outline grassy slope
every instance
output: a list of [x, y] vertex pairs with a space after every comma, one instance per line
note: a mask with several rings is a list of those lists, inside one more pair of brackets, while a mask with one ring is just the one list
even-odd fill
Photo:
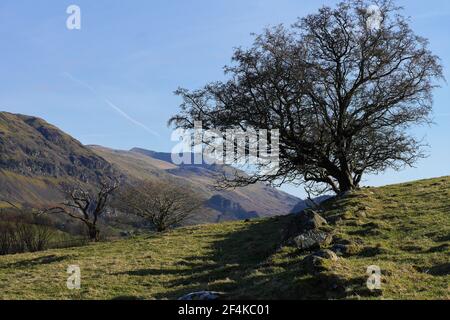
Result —
[[[123, 297], [152, 299], [175, 298], [192, 291], [208, 289], [226, 292], [232, 298], [283, 298], [290, 299], [313, 298], [381, 298], [370, 294], [363, 289], [366, 277], [365, 272], [369, 265], [380, 265], [383, 274], [382, 299], [450, 299], [449, 285], [450, 229], [450, 177], [374, 189], [365, 189], [346, 198], [330, 204], [326, 216], [343, 218], [335, 227], [336, 236], [360, 243], [356, 254], [329, 264], [327, 271], [315, 276], [306, 274], [300, 262], [304, 256], [292, 248], [278, 249], [283, 229], [292, 217], [281, 217], [255, 221], [248, 223], [240, 222], [184, 228], [176, 230], [162, 236], [144, 237], [71, 249], [55, 250], [39, 253], [0, 257], [0, 298], [63, 299], [109, 299]], [[80, 264], [82, 271], [82, 288], [79, 292], [66, 290], [66, 267], [71, 264]], [[365, 212], [366, 217], [362, 217], [361, 212]]]

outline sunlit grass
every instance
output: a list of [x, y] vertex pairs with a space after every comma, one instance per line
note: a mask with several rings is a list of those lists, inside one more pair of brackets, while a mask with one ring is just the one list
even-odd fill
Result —
[[[356, 254], [328, 264], [327, 271], [314, 275], [307, 274], [300, 263], [305, 254], [288, 247], [281, 247], [282, 231], [292, 217], [282, 217], [246, 222], [238, 222], [182, 228], [165, 234], [144, 236], [107, 243], [94, 244], [84, 247], [0, 257], [0, 299], [174, 299], [190, 292], [200, 290], [212, 290], [224, 292], [230, 298], [289, 299], [449, 299], [450, 215], [450, 178], [440, 178], [407, 184], [362, 190], [346, 198], [328, 203], [325, 218], [338, 221], [334, 227], [335, 237], [356, 242], [359, 249]], [[379, 265], [382, 271], [382, 295], [372, 295], [364, 289], [367, 267], [371, 265]], [[81, 269], [81, 290], [68, 290], [66, 286], [68, 265], [79, 265]]]

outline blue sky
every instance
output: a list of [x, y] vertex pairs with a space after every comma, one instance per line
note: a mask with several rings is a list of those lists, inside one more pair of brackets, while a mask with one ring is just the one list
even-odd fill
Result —
[[[129, 149], [136, 146], [159, 151], [170, 151], [174, 143], [169, 140], [171, 131], [166, 125], [167, 119], [176, 112], [180, 101], [172, 92], [179, 86], [195, 89], [210, 81], [223, 79], [222, 67], [229, 63], [234, 46], [249, 46], [252, 40], [251, 33], [261, 31], [264, 27], [282, 23], [291, 24], [300, 16], [313, 12], [323, 4], [333, 5], [337, 1], [297, 0], [170, 0], [129, 0], [75, 0], [69, 1], [57, 0], [1, 0], [0, 5], [0, 110], [39, 116], [56, 125], [85, 144], [97, 144], [119, 149]], [[418, 136], [424, 136], [431, 146], [429, 150], [430, 157], [419, 162], [416, 168], [366, 178], [366, 185], [379, 185], [450, 174], [449, 166], [450, 152], [449, 134], [450, 130], [449, 87], [445, 84], [435, 93], [435, 126], [414, 130]], [[432, 50], [442, 58], [447, 79], [449, 79], [450, 55], [450, 2], [446, 0], [398, 1], [405, 9], [405, 14], [411, 16], [413, 29], [419, 34], [429, 38]], [[66, 25], [66, 9], [71, 3], [81, 7], [82, 19], [81, 30], [67, 30]], [[287, 186], [283, 189], [301, 196], [301, 190]]]

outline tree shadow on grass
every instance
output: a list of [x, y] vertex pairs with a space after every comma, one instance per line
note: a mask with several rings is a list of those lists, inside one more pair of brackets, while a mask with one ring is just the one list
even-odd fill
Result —
[[39, 265], [42, 265], [60, 262], [65, 260], [70, 257], [66, 255], [65, 256], [47, 255], [48, 256], [44, 256], [31, 259], [23, 260], [12, 263], [7, 264], [3, 266], [0, 266], [0, 268], [27, 268]]
[[173, 274], [171, 275], [177, 275], [179, 274], [179, 270], [162, 269], [148, 268], [146, 269], [141, 269], [122, 272], [115, 273], [112, 275], [119, 275], [140, 276], [160, 276]]
[[442, 263], [444, 264], [435, 265], [427, 270], [427, 273], [434, 276], [446, 276], [450, 275], [450, 263]]
[[280, 260], [275, 266], [273, 261], [268, 260], [280, 247], [283, 241], [285, 230], [291, 220], [290, 216], [252, 222], [242, 229], [214, 241], [208, 255], [184, 257], [176, 266], [163, 266], [159, 269], [144, 269], [128, 271], [119, 273], [137, 277], [154, 276], [168, 276], [164, 283], [165, 292], [157, 294], [153, 298], [160, 299], [176, 299], [188, 293], [205, 290], [225, 292], [225, 299], [336, 299], [345, 298], [350, 295], [367, 296], [374, 295], [365, 286], [366, 278], [344, 279], [328, 272], [312, 275], [308, 274], [296, 258]]
[[[282, 230], [285, 224], [286, 217], [257, 221], [246, 224], [245, 228], [218, 239], [213, 243], [209, 254], [198, 256], [194, 255], [186, 257], [176, 265], [176, 269], [170, 266], [159, 268], [145, 268], [138, 270], [133, 270], [120, 273], [132, 276], [160, 276], [171, 275], [171, 280], [166, 280], [165, 286], [168, 291], [154, 297], [160, 299], [166, 298], [175, 299], [183, 295], [194, 291], [227, 289], [227, 291], [245, 286], [248, 282], [243, 278], [257, 268], [280, 247], [283, 234]], [[224, 289], [220, 284], [210, 284], [226, 279], [227, 284]], [[232, 288], [229, 287], [232, 282]]]

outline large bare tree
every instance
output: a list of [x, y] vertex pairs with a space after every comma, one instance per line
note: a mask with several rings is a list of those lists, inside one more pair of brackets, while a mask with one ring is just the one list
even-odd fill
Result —
[[91, 241], [99, 241], [99, 237], [100, 231], [97, 224], [100, 217], [106, 213], [112, 196], [119, 187], [119, 181], [116, 179], [108, 179], [100, 182], [100, 184], [96, 191], [89, 190], [79, 187], [66, 187], [64, 191], [66, 197], [65, 201], [58, 205], [46, 209], [41, 213], [50, 214], [63, 214], [68, 216], [85, 224], [87, 228], [88, 234]]
[[138, 216], [149, 222], [157, 232], [163, 232], [179, 225], [183, 222], [196, 210], [200, 208], [202, 201], [191, 191], [186, 187], [179, 185], [174, 181], [147, 180], [138, 183], [134, 186], [130, 186], [123, 191], [118, 199], [116, 207], [124, 212], [133, 214]]
[[224, 69], [230, 80], [211, 83], [196, 92], [180, 88], [177, 92], [183, 99], [180, 112], [168, 122], [178, 128], [192, 129], [195, 121], [202, 121], [204, 129], [220, 130], [246, 128], [279, 130], [279, 143], [280, 165], [275, 172], [261, 174], [239, 175], [230, 179], [230, 185], [240, 186], [262, 181], [279, 184], [287, 182], [305, 184], [313, 190], [320, 191], [332, 190], [338, 194], [358, 187], [364, 174], [382, 172], [389, 168], [399, 169], [413, 164], [424, 155], [422, 141], [410, 134], [410, 126], [431, 123], [429, 118], [432, 107], [432, 92], [444, 75], [439, 58], [429, 50], [427, 40], [415, 34], [409, 26], [400, 9], [391, 1], [346, 0], [334, 8], [324, 7], [317, 12], [301, 19], [290, 28], [280, 26], [267, 30], [256, 38], [252, 48], [235, 50], [232, 65]]

